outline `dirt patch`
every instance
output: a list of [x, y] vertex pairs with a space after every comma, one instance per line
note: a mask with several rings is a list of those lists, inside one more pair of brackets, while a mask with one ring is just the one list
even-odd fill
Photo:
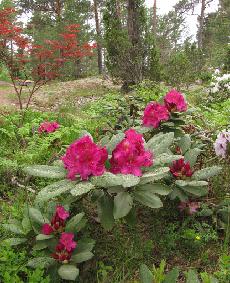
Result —
[[12, 85], [13, 84], [7, 83], [9, 82], [0, 81], [0, 105], [3, 106], [16, 106], [17, 103], [16, 99], [13, 99], [9, 97], [13, 92], [14, 94], [14, 89]]

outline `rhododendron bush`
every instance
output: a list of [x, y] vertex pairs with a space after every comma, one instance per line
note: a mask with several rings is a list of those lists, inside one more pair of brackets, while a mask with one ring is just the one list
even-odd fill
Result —
[[[167, 197], [172, 200], [178, 199], [184, 204], [196, 203], [197, 199], [208, 194], [208, 179], [220, 172], [221, 168], [216, 166], [207, 168], [199, 169], [198, 158], [204, 149], [204, 145], [198, 140], [185, 133], [186, 113], [188, 106], [184, 96], [174, 89], [166, 94], [161, 102], [149, 102], [139, 120], [139, 124], [132, 128], [119, 130], [112, 136], [108, 133], [98, 142], [94, 141], [90, 134], [86, 133], [67, 148], [60, 162], [56, 162], [54, 166], [38, 165], [26, 167], [25, 172], [34, 176], [61, 179], [44, 188], [37, 194], [36, 203], [43, 204], [55, 198], [63, 199], [70, 195], [71, 202], [76, 203], [86, 196], [90, 196], [92, 201], [96, 205], [101, 225], [108, 230], [112, 229], [117, 219], [122, 218], [134, 213], [136, 208], [141, 205], [155, 209], [161, 208]], [[54, 226], [46, 226], [47, 233], [53, 234]]]
[[11, 245], [18, 245], [25, 242], [29, 245], [33, 243], [33, 251], [39, 251], [39, 256], [29, 260], [27, 265], [33, 268], [46, 268], [54, 274], [59, 275], [62, 279], [74, 281], [79, 274], [78, 264], [92, 258], [93, 256], [92, 250], [95, 243], [92, 239], [86, 238], [82, 238], [82, 229], [86, 225], [86, 220], [84, 213], [80, 213], [70, 218], [70, 212], [63, 206], [54, 202], [50, 201], [46, 207], [42, 211], [37, 207], [32, 207], [25, 205], [24, 212], [24, 216], [21, 223], [13, 218], [9, 224], [3, 224], [4, 228], [17, 236], [14, 238], [10, 238], [5, 241]]

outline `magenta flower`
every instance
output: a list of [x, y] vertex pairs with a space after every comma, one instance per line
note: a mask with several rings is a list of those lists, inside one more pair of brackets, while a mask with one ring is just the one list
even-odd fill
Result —
[[108, 153], [106, 147], [100, 147], [92, 141], [92, 139], [88, 136], [84, 136], [76, 141], [68, 147], [66, 153], [62, 158], [65, 167], [68, 171], [67, 177], [72, 180], [75, 180], [76, 175], [80, 175], [82, 180], [87, 180], [89, 176], [93, 175], [94, 176], [98, 176], [102, 175], [105, 171], [105, 162], [108, 157]]
[[163, 121], [167, 121], [169, 118], [169, 113], [166, 107], [156, 102], [150, 102], [146, 107], [144, 111], [143, 121], [143, 125], [147, 127], [151, 127], [155, 128], [159, 127], [160, 123]]
[[69, 212], [65, 210], [63, 206], [57, 205], [55, 213], [52, 219], [50, 224], [47, 223], [43, 224], [42, 229], [42, 234], [49, 235], [55, 232], [59, 232], [63, 231], [63, 230], [65, 226], [65, 221], [69, 216]]
[[55, 231], [54, 230], [50, 224], [46, 223], [44, 225], [43, 223], [42, 230], [42, 234], [46, 235], [50, 235], [51, 234]]
[[141, 176], [142, 172], [141, 167], [148, 167], [153, 165], [153, 156], [152, 152], [145, 150], [144, 145], [144, 140], [142, 135], [137, 133], [134, 129], [130, 129], [125, 132], [125, 138], [121, 142], [117, 144], [116, 148], [112, 151], [112, 157], [110, 160], [111, 167], [110, 171], [115, 174], [121, 173], [124, 174], [132, 174], [136, 176]]
[[72, 252], [76, 247], [76, 242], [72, 239], [74, 239], [74, 234], [72, 233], [62, 233], [61, 236], [60, 240], [60, 244], [62, 244], [66, 250], [68, 252]]
[[56, 260], [62, 262], [69, 263], [67, 262], [71, 259], [72, 253], [76, 247], [77, 243], [73, 240], [74, 238], [74, 234], [72, 233], [62, 233], [58, 243], [55, 249], [55, 254], [54, 252], [51, 256]]
[[172, 91], [168, 92], [164, 98], [165, 106], [167, 107], [168, 111], [173, 112], [185, 112], [187, 109], [187, 104], [183, 95], [179, 92], [175, 90], [170, 90]]
[[189, 162], [185, 162], [183, 158], [181, 158], [181, 159], [173, 161], [172, 165], [168, 168], [170, 168], [170, 171], [175, 178], [182, 179], [184, 177], [190, 177], [194, 174], [193, 173], [191, 169], [190, 164]]
[[180, 211], [181, 212], [185, 211], [187, 213], [190, 215], [191, 215], [197, 212], [197, 211], [200, 207], [200, 204], [197, 202], [188, 201], [184, 202], [181, 202], [178, 207]]
[[46, 122], [48, 121], [41, 123], [38, 129], [38, 133], [51, 133], [56, 131], [60, 126], [57, 122]]

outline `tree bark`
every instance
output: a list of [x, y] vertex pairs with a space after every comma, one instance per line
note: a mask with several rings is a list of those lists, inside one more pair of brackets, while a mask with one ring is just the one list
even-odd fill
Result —
[[204, 24], [205, 14], [206, 4], [206, 0], [202, 0], [201, 3], [201, 12], [199, 17], [199, 21], [198, 36], [198, 48], [202, 49], [203, 47], [203, 32]]
[[103, 67], [102, 52], [102, 48], [100, 40], [101, 40], [101, 31], [99, 18], [98, 7], [98, 0], [94, 0], [94, 9], [95, 21], [97, 37], [97, 45], [98, 63], [98, 70], [99, 74], [102, 74], [103, 72]]
[[157, 2], [158, 1], [154, 0], [153, 9], [153, 25], [152, 27], [154, 36], [156, 37], [157, 27]]

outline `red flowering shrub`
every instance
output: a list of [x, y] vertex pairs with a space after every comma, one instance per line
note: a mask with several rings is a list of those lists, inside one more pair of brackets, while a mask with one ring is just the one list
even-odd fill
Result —
[[175, 90], [170, 90], [172, 91], [168, 92], [164, 98], [165, 105], [170, 112], [183, 112], [187, 110], [187, 104], [183, 95], [179, 92]]
[[55, 253], [54, 253], [51, 255], [55, 260], [66, 263], [71, 259], [72, 253], [76, 247], [77, 243], [74, 240], [74, 234], [72, 233], [62, 233], [58, 243], [55, 249]]
[[89, 176], [93, 175], [94, 176], [98, 176], [102, 175], [105, 171], [105, 162], [108, 157], [108, 153], [106, 147], [100, 147], [92, 141], [92, 139], [88, 136], [84, 136], [76, 141], [68, 147], [66, 153], [62, 158], [65, 167], [68, 171], [68, 178], [74, 181], [76, 175], [80, 175], [82, 180], [87, 180]]
[[61, 126], [56, 122], [44, 122], [42, 123], [41, 123], [38, 129], [39, 134], [40, 133], [45, 133], [43, 132], [50, 133], [54, 132]]
[[169, 113], [166, 107], [156, 102], [150, 102], [146, 107], [144, 111], [143, 121], [143, 125], [149, 127], [157, 128], [160, 124], [163, 121], [167, 121], [169, 118]]
[[64, 209], [64, 207], [59, 205], [59, 206], [56, 207], [56, 211], [52, 219], [50, 224], [47, 223], [43, 224], [42, 229], [42, 233], [46, 235], [49, 235], [53, 233], [54, 232], [59, 231], [57, 232], [63, 231], [63, 230], [65, 226], [65, 221], [69, 216], [69, 212]]
[[121, 142], [117, 144], [116, 148], [112, 151], [112, 158], [110, 159], [111, 169], [110, 169], [112, 173], [116, 174], [120, 173], [125, 174], [132, 174], [136, 176], [141, 176], [142, 174], [141, 167], [148, 167], [153, 165], [153, 155], [150, 151], [146, 151], [144, 147], [144, 140], [142, 135], [137, 133], [134, 129], [130, 129], [125, 132], [125, 138]]
[[173, 161], [172, 166], [170, 166], [170, 171], [175, 178], [182, 179], [184, 177], [191, 177], [193, 175], [193, 171], [191, 169], [190, 164], [189, 162], [185, 162], [183, 158], [181, 158], [181, 159]]

